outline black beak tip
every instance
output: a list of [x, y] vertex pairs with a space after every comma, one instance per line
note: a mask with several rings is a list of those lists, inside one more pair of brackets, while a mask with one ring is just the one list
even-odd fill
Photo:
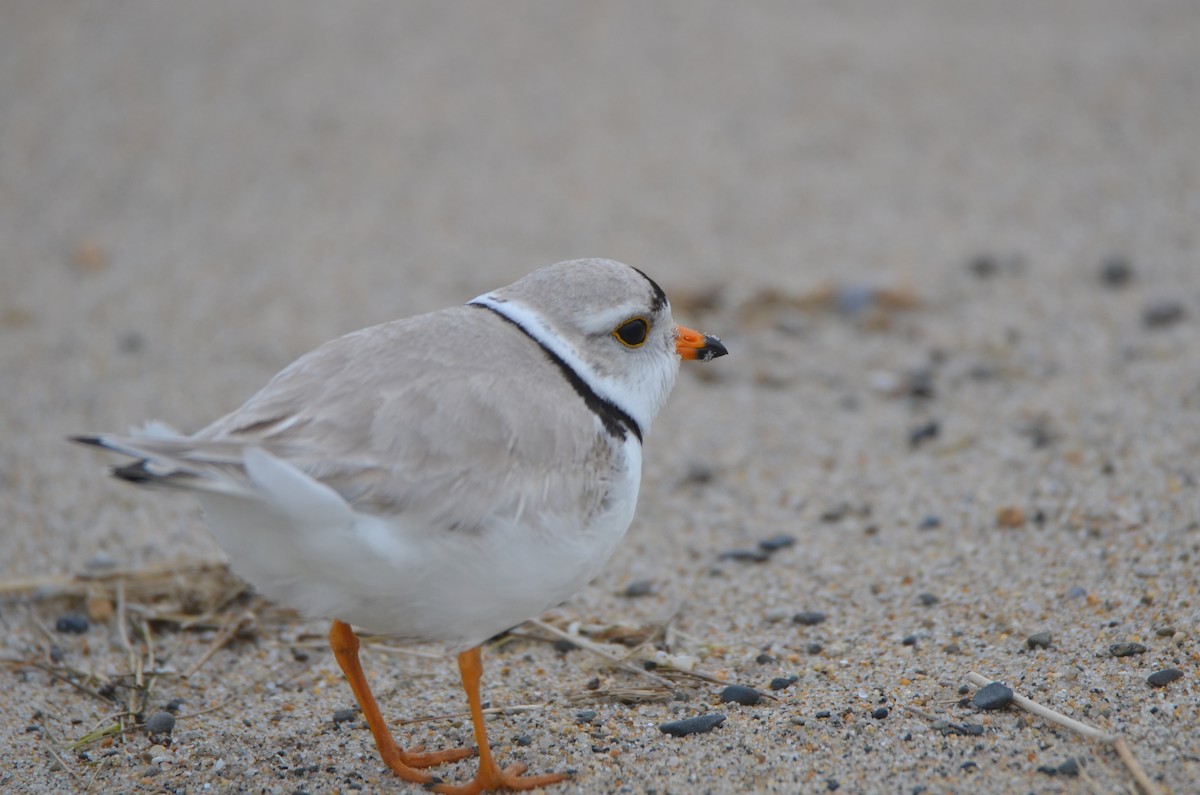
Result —
[[713, 335], [705, 334], [704, 341], [704, 346], [699, 350], [698, 360], [706, 362], [728, 354], [728, 350], [719, 338]]

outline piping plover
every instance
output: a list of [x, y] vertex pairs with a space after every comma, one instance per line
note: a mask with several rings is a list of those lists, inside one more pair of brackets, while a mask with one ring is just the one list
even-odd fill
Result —
[[[718, 338], [675, 325], [664, 291], [641, 271], [613, 260], [591, 259], [554, 264], [460, 306], [357, 331], [329, 342], [288, 366], [238, 409], [191, 436], [154, 422], [128, 436], [94, 435], [74, 439], [137, 458], [111, 471], [126, 482], [194, 491], [233, 569], [265, 595], [311, 615], [332, 618], [330, 645], [357, 698], [384, 761], [398, 776], [445, 793], [472, 793], [499, 788], [526, 789], [561, 782], [563, 774], [523, 776], [523, 764], [499, 769], [489, 750], [480, 703], [480, 643], [570, 597], [598, 573], [631, 523], [640, 486], [642, 440], [674, 383], [681, 358], [705, 361], [727, 353]], [[393, 739], [365, 680], [358, 658], [358, 639], [348, 624], [407, 638], [445, 643], [457, 655], [478, 746], [479, 772], [460, 788], [443, 783], [422, 768], [471, 755], [467, 748], [430, 753], [405, 752]]]

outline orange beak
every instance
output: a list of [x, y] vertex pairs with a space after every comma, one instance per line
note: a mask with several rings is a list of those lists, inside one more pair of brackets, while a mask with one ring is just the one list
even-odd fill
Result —
[[718, 337], [702, 333], [683, 326], [677, 326], [676, 350], [684, 360], [697, 360], [705, 362], [727, 354], [727, 350]]

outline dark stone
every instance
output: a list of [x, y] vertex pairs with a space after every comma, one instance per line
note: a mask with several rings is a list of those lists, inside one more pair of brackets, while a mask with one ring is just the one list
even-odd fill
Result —
[[576, 644], [569, 640], [564, 638], [558, 638], [552, 643], [552, 647], [557, 653], [565, 654], [570, 652], [579, 648]]
[[1113, 256], [1102, 262], [1100, 270], [1100, 277], [1103, 285], [1113, 288], [1125, 287], [1131, 281], [1133, 274], [1132, 268], [1128, 260], [1120, 256]]
[[753, 706], [757, 704], [761, 701], [762, 695], [759, 691], [753, 688], [741, 685], [729, 685], [723, 689], [720, 695], [720, 702], [725, 703], [732, 702], [747, 706]]
[[152, 714], [146, 721], [145, 728], [148, 735], [155, 736], [170, 735], [174, 729], [176, 721], [175, 716], [169, 712], [163, 711], [159, 711]]
[[627, 598], [638, 598], [653, 595], [655, 592], [654, 581], [648, 579], [644, 580], [639, 580], [629, 583], [620, 594]]
[[820, 624], [827, 620], [827, 614], [816, 611], [802, 611], [793, 615], [792, 619], [794, 623], [805, 626], [812, 626]]
[[902, 638], [902, 645], [907, 646], [916, 646], [918, 641], [917, 635], [909, 635]]
[[939, 516], [930, 514], [922, 519], [918, 526], [918, 530], [929, 530], [938, 528], [942, 525], [942, 521]]
[[1073, 757], [1068, 757], [1063, 763], [1058, 766], [1057, 771], [1059, 775], [1070, 777], [1078, 777], [1080, 770], [1077, 760]]
[[657, 727], [664, 733], [678, 737], [683, 737], [693, 734], [706, 733], [721, 725], [726, 719], [725, 715], [717, 713], [713, 713], [661, 724]]
[[1109, 647], [1110, 654], [1114, 657], [1124, 657], [1142, 654], [1148, 651], [1147, 647], [1139, 643], [1133, 642], [1123, 642], [1114, 644]]
[[909, 431], [908, 440], [911, 448], [915, 448], [937, 437], [940, 432], [940, 423], [934, 420], [913, 428]]
[[919, 604], [926, 607], [930, 607], [936, 605], [941, 601], [939, 597], [931, 593], [920, 593], [917, 598]]
[[595, 720], [598, 714], [595, 710], [582, 710], [576, 713], [575, 717], [578, 723], [590, 723]]
[[819, 719], [823, 719], [831, 717], [831, 711], [827, 710], [821, 710], [815, 713], [815, 717]]
[[77, 634], [83, 634], [87, 632], [89, 628], [89, 621], [87, 617], [79, 614], [67, 614], [58, 618], [55, 625], [55, 630], [60, 633]]
[[806, 644], [805, 648], [805, 652], [810, 655], [816, 655], [822, 653], [823, 649], [823, 645], [818, 642], [811, 642]]
[[533, 741], [532, 736], [525, 734], [523, 734], [516, 737], [514, 741], [518, 746], [523, 747], [527, 747], [531, 745]]
[[797, 676], [790, 676], [788, 677], [777, 677], [772, 679], [769, 686], [771, 690], [776, 691], [786, 689], [799, 680]]
[[1031, 635], [1026, 638], [1025, 644], [1029, 649], [1046, 648], [1050, 648], [1052, 641], [1052, 634], [1049, 632], [1039, 632]]
[[1012, 702], [1014, 694], [1011, 688], [999, 682], [992, 682], [975, 693], [972, 702], [975, 707], [982, 710], [994, 710], [1006, 707]]
[[762, 549], [734, 549], [720, 553], [718, 560], [732, 560], [742, 562], [753, 562], [757, 563], [766, 562], [770, 557], [770, 553]]
[[1169, 668], [1154, 672], [1147, 677], [1147, 683], [1153, 687], [1163, 687], [1183, 677], [1183, 672], [1179, 669], [1173, 668]]
[[786, 534], [780, 534], [766, 539], [758, 540], [758, 546], [763, 550], [769, 553], [792, 546], [797, 542], [794, 536]]
[[181, 706], [186, 703], [184, 699], [180, 698], [174, 698], [168, 702], [164, 709], [173, 714], [177, 714]]
[[1142, 318], [1144, 325], [1149, 328], [1165, 328], [1171, 326], [1184, 319], [1186, 315], [1186, 310], [1183, 304], [1173, 300], [1160, 300], [1147, 305], [1143, 311]]
[[763, 652], [756, 656], [755, 662], [761, 665], [764, 664], [768, 664], [774, 662], [774, 658], [769, 654]]
[[872, 711], [871, 715], [874, 719], [878, 720], [882, 720], [888, 717], [889, 713], [889, 709], [885, 707], [879, 707]]
[[354, 721], [357, 716], [357, 710], [354, 708], [345, 708], [337, 710], [333, 714], [332, 719], [335, 724], [339, 724]]

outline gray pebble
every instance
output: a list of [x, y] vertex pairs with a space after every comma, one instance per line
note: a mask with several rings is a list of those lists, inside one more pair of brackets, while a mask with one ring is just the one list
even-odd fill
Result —
[[1177, 301], [1167, 299], [1154, 302], [1146, 306], [1143, 311], [1142, 318], [1144, 325], [1150, 328], [1163, 328], [1171, 326], [1180, 321], [1186, 316], [1186, 310], [1183, 304]]
[[723, 689], [720, 695], [720, 702], [725, 703], [732, 702], [747, 706], [753, 706], [761, 702], [762, 694], [754, 688], [741, 685], [729, 685]]
[[975, 693], [972, 702], [975, 707], [982, 710], [993, 710], [1006, 707], [1012, 702], [1014, 693], [1010, 687], [998, 682], [992, 682]]
[[931, 607], [941, 602], [940, 598], [932, 593], [922, 593], [918, 595], [917, 600], [919, 604], [926, 607]]
[[1131, 281], [1133, 274], [1129, 261], [1122, 256], [1112, 256], [1102, 263], [1100, 271], [1100, 277], [1103, 285], [1113, 288], [1124, 287]]
[[515, 744], [521, 747], [526, 747], [530, 746], [533, 742], [532, 737], [526, 734], [523, 734], [516, 737], [515, 740]]
[[719, 555], [719, 560], [732, 560], [742, 562], [753, 562], [757, 563], [766, 562], [770, 557], [770, 553], [762, 549], [734, 549], [723, 552]]
[[1075, 757], [1070, 757], [1057, 767], [1058, 774], [1067, 777], [1075, 777], [1079, 775], [1079, 766]]
[[922, 519], [918, 525], [918, 530], [929, 530], [938, 528], [942, 525], [942, 521], [940, 517], [936, 515], [928, 515]]
[[1183, 677], [1183, 672], [1179, 669], [1173, 668], [1169, 668], [1154, 672], [1147, 677], [1147, 683], [1154, 687], [1163, 687]]
[[353, 708], [345, 708], [337, 710], [333, 714], [332, 719], [335, 724], [339, 724], [354, 721], [357, 716], [357, 710]]
[[798, 681], [798, 677], [793, 675], [788, 677], [777, 677], [771, 680], [770, 685], [770, 689], [774, 691], [782, 690], [787, 688]]
[[629, 583], [623, 590], [620, 595], [627, 598], [635, 598], [649, 596], [655, 594], [654, 581], [647, 579], [645, 580], [639, 580]]
[[1133, 642], [1122, 642], [1110, 645], [1109, 652], [1113, 657], [1124, 657], [1142, 654], [1148, 651], [1147, 647], [1139, 643]]
[[163, 735], [170, 735], [175, 726], [176, 720], [174, 715], [166, 711], [159, 711], [152, 714], [147, 720], [145, 725], [145, 729], [148, 735], [154, 736]]
[[871, 715], [874, 719], [878, 720], [882, 720], [889, 716], [889, 709], [885, 707], [879, 707], [872, 711]]
[[810, 655], [819, 655], [823, 650], [823, 645], [818, 642], [811, 642], [806, 644], [805, 649], [806, 653]]
[[1065, 599], [1072, 600], [1083, 598], [1087, 596], [1087, 590], [1081, 586], [1073, 586], [1065, 593]]
[[1027, 637], [1025, 643], [1028, 649], [1049, 648], [1052, 642], [1052, 636], [1050, 632], [1038, 632]]
[[717, 713], [713, 713], [661, 724], [657, 727], [664, 733], [678, 737], [682, 737], [699, 733], [706, 733], [721, 725], [726, 719], [725, 715]]
[[816, 611], [802, 611], [793, 615], [792, 619], [794, 623], [805, 626], [813, 626], [822, 623], [827, 620], [827, 614]]
[[775, 551], [793, 546], [796, 541], [794, 536], [786, 534], [781, 534], [766, 539], [760, 540], [757, 545], [763, 550], [770, 553]]
[[598, 713], [594, 710], [584, 710], [578, 711], [575, 715], [576, 720], [581, 723], [590, 723], [596, 719]]
[[62, 633], [75, 634], [82, 634], [87, 632], [89, 628], [89, 621], [87, 617], [79, 614], [67, 614], [58, 618], [55, 625], [55, 631]]

